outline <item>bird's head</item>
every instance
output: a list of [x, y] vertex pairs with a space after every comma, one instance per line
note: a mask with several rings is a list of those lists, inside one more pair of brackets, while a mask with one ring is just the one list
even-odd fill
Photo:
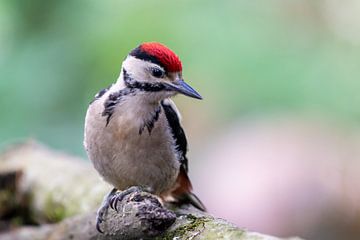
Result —
[[202, 99], [202, 97], [191, 87], [183, 80], [182, 73], [182, 64], [178, 56], [171, 50], [162, 44], [154, 42], [150, 42], [146, 43], [143, 43], [136, 48], [132, 50], [124, 61], [122, 67], [122, 72], [121, 79], [128, 88], [135, 88], [142, 92], [144, 96], [148, 97], [154, 100], [161, 100], [173, 96], [178, 93], [180, 93], [193, 98]]

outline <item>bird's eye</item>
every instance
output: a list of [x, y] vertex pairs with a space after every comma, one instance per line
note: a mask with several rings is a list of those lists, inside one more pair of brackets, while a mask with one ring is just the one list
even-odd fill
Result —
[[165, 74], [164, 71], [160, 70], [162, 69], [156, 68], [152, 68], [151, 71], [152, 76], [157, 77], [155, 78], [160, 78], [164, 77]]

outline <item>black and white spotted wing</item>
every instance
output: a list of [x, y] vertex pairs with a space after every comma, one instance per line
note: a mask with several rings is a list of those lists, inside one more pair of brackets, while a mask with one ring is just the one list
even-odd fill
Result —
[[187, 140], [183, 129], [181, 126], [179, 117], [177, 111], [172, 105], [171, 100], [165, 100], [161, 102], [162, 106], [173, 135], [176, 144], [176, 148], [179, 152], [181, 157], [180, 161], [181, 165], [187, 173], [188, 171], [188, 160], [186, 156], [187, 148]]

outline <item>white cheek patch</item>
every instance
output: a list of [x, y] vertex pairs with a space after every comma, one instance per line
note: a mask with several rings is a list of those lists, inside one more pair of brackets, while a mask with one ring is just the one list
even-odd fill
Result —
[[163, 71], [165, 70], [164, 69], [156, 64], [136, 58], [132, 56], [128, 56], [124, 61], [122, 66], [127, 72], [131, 74], [131, 77], [135, 79], [140, 82], [142, 81], [146, 81], [151, 82], [159, 81], [159, 78], [156, 78], [151, 75], [151, 69], [154, 68], [159, 68]]

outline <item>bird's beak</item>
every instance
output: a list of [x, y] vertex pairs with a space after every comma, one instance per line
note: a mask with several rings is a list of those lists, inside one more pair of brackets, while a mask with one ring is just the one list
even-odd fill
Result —
[[183, 80], [181, 79], [182, 80], [177, 80], [171, 83], [167, 83], [166, 85], [168, 90], [177, 92], [193, 98], [200, 99], [202, 99], [201, 95], [198, 93], [190, 86]]

